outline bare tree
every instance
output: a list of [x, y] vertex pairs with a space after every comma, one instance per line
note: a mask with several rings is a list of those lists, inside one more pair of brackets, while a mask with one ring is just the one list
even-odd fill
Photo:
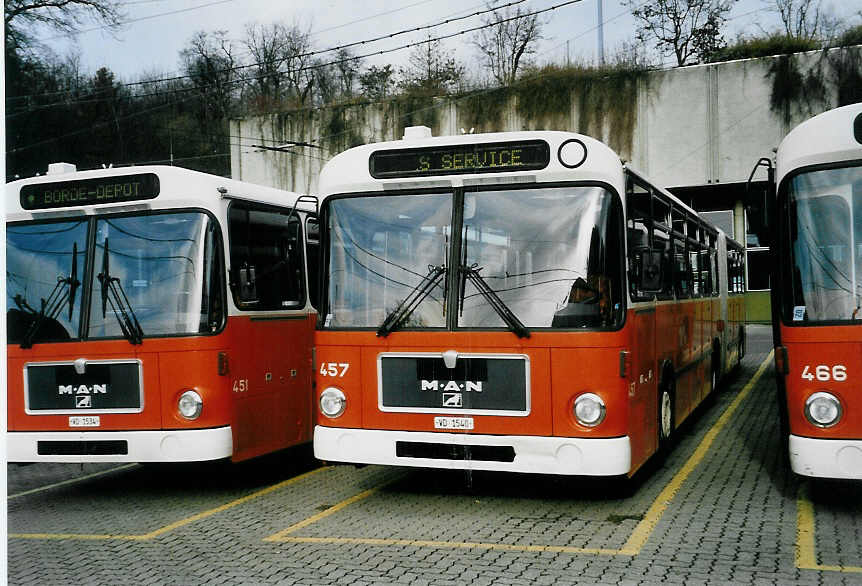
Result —
[[447, 56], [440, 41], [428, 39], [428, 41], [414, 48], [408, 58], [408, 66], [400, 69], [401, 78], [399, 84], [405, 91], [418, 90], [424, 93], [434, 94], [445, 93], [459, 86], [465, 77], [465, 67], [454, 58]]
[[255, 24], [247, 26], [244, 43], [249, 51], [254, 63], [247, 81], [260, 108], [267, 108], [286, 99], [292, 100], [299, 104], [305, 104], [309, 98], [313, 87], [314, 71], [311, 67], [312, 63], [310, 33], [296, 24], [289, 26], [282, 23], [274, 23], [269, 25]]
[[[497, 83], [501, 85], [508, 85], [514, 82], [520, 69], [529, 65], [526, 58], [535, 52], [537, 42], [542, 39], [542, 23], [536, 14], [529, 15], [519, 6], [513, 10], [510, 6], [501, 11], [495, 11], [483, 18], [483, 23], [490, 26], [476, 31], [473, 43], [479, 50], [482, 62], [488, 67]], [[492, 8], [494, 2], [487, 2], [488, 8]]]
[[314, 69], [318, 96], [321, 103], [332, 103], [340, 99], [351, 99], [354, 95], [361, 66], [361, 59], [357, 57], [347, 48], [340, 48], [328, 62], [317, 63]]
[[643, 3], [636, 0], [624, 0], [623, 4], [630, 8], [638, 23], [637, 40], [641, 42], [654, 41], [658, 50], [664, 55], [674, 55], [678, 66], [688, 65], [703, 59], [723, 44], [721, 32], [732, 4], [736, 0], [653, 0]]
[[805, 40], [816, 40], [820, 34], [825, 16], [821, 9], [822, 0], [761, 0], [763, 4], [770, 10], [778, 13], [783, 25], [785, 34], [789, 37]]
[[213, 122], [219, 123], [231, 115], [236, 90], [237, 78], [236, 61], [233, 48], [226, 31], [216, 31], [210, 34], [202, 31], [195, 34], [180, 54], [186, 74], [188, 75], [199, 97], [198, 117], [205, 126]]
[[27, 50], [38, 44], [25, 30], [35, 25], [42, 25], [60, 32], [69, 34], [77, 32], [82, 24], [88, 21], [94, 21], [116, 29], [124, 17], [120, 0], [4, 0], [4, 25], [6, 40], [20, 50]]
[[396, 73], [390, 63], [382, 67], [374, 66], [369, 67], [366, 71], [359, 75], [359, 83], [362, 94], [372, 100], [378, 101], [387, 98], [394, 90]]

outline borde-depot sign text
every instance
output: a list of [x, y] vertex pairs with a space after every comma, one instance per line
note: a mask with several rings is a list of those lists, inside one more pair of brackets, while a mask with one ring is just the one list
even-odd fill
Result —
[[103, 178], [23, 185], [21, 189], [21, 204], [24, 209], [35, 209], [78, 206], [99, 203], [152, 199], [159, 194], [159, 181], [157, 175], [148, 173], [119, 177], [115, 176]]

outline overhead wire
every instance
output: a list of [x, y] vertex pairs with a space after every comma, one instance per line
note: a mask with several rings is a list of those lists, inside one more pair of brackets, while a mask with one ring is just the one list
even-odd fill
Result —
[[[354, 56], [337, 60], [323, 64], [316, 64], [297, 69], [297, 71], [306, 71], [359, 59], [374, 55], [381, 55], [446, 39], [487, 28], [518, 19], [543, 14], [570, 5], [581, 2], [583, 0], [568, 0], [546, 8], [466, 29], [457, 32], [403, 45], [398, 47], [379, 51], [360, 56]], [[174, 103], [160, 105], [121, 117], [86, 128], [19, 147], [9, 149], [8, 153], [17, 153], [45, 144], [87, 132], [93, 128], [140, 116], [165, 107], [174, 105]], [[181, 88], [158, 93], [153, 95], [166, 95], [197, 91], [245, 82], [248, 79], [239, 79], [188, 88]], [[191, 96], [180, 100], [180, 102], [189, 101], [197, 96]], [[250, 79], [258, 79], [268, 76], [268, 74], [253, 77]]]
[[[507, 4], [436, 22], [431, 24], [399, 30], [399, 31], [323, 49], [306, 52], [271, 60], [280, 63], [292, 59], [302, 59], [394, 38], [408, 34], [431, 29], [478, 16], [523, 3], [528, 0], [511, 0]], [[311, 66], [297, 70], [302, 71], [324, 67], [372, 56], [382, 55], [418, 45], [436, 41], [441, 39], [427, 39], [420, 42], [359, 56], [352, 56], [335, 61]], [[187, 74], [123, 83], [118, 87], [130, 87], [191, 79], [196, 75]], [[262, 66], [271, 62], [256, 62], [216, 70], [211, 74], [218, 75]], [[50, 96], [68, 93], [74, 90], [58, 90], [58, 91], [7, 97], [7, 100]], [[456, 36], [474, 30], [468, 29], [463, 31], [459, 31], [449, 36]], [[161, 93], [157, 92], [150, 94], [141, 94], [134, 97], [148, 97]], [[573, 0], [567, 3], [577, 2], [581, 0]], [[177, 90], [167, 90], [168, 93]], [[499, 23], [492, 23], [491, 27]]]

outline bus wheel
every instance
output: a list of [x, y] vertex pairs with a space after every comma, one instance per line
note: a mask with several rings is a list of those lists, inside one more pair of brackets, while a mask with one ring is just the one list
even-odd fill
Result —
[[713, 358], [711, 366], [711, 372], [710, 387], [709, 394], [712, 395], [716, 390], [718, 386], [718, 374], [717, 359]]
[[721, 347], [719, 342], [715, 341], [713, 344], [710, 363], [710, 368], [711, 372], [710, 377], [710, 384], [709, 395], [712, 396], [718, 387], [722, 368], [721, 367], [721, 356], [720, 349]]
[[659, 397], [658, 420], [658, 449], [662, 452], [666, 451], [670, 444], [674, 429], [674, 400], [673, 383], [666, 383], [661, 386], [661, 391]]

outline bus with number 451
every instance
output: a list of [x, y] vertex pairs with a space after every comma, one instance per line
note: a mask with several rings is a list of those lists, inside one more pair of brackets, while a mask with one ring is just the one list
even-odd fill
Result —
[[623, 163], [611, 149], [595, 139], [575, 133], [544, 131], [433, 137], [426, 127], [406, 128], [403, 140], [358, 146], [330, 159], [320, 175], [322, 292], [318, 326], [315, 334], [317, 422], [314, 433], [314, 455], [327, 462], [576, 475], [631, 475], [673, 440], [674, 432], [740, 360], [744, 351], [743, 249], [682, 202]]
[[6, 184], [7, 457], [10, 462], [179, 462], [223, 459], [242, 460], [310, 440], [312, 427], [311, 384], [312, 335], [317, 314], [311, 304], [317, 279], [318, 234], [315, 201], [296, 194], [173, 167], [147, 166], [76, 172], [73, 164], [57, 163], [45, 175]]

